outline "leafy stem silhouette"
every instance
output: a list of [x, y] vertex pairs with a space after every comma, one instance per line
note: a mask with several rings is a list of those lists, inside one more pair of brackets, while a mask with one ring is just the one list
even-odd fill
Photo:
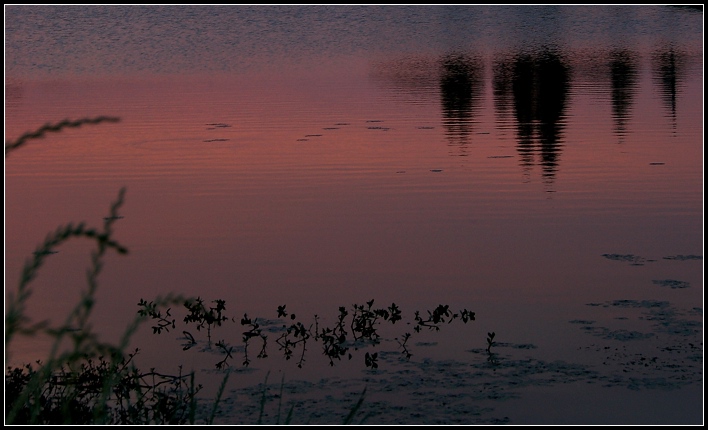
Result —
[[217, 326], [221, 326], [223, 321], [229, 320], [223, 313], [225, 309], [225, 300], [214, 300], [215, 306], [206, 307], [203, 300], [199, 297], [193, 300], [189, 299], [184, 302], [184, 306], [188, 309], [189, 314], [183, 318], [185, 323], [197, 323], [197, 330], [200, 330], [206, 326], [209, 345], [211, 341], [211, 328]]
[[[293, 321], [288, 324], [283, 324], [274, 342], [287, 360], [297, 357], [296, 364], [299, 369], [304, 365], [309, 342], [320, 342], [322, 350], [322, 354], [326, 356], [331, 367], [344, 357], [352, 359], [352, 349], [357, 350], [363, 346], [376, 346], [381, 342], [380, 324], [387, 321], [393, 324], [404, 319], [399, 307], [394, 303], [384, 308], [375, 307], [373, 299], [362, 304], [353, 304], [349, 310], [343, 306], [339, 306], [339, 312], [332, 327], [319, 327], [319, 315], [314, 315], [314, 323], [307, 324], [297, 320], [295, 314], [288, 314], [285, 304], [278, 306], [276, 312], [278, 318], [288, 317]], [[438, 332], [443, 324], [451, 324], [455, 319], [465, 323], [475, 320], [475, 313], [465, 309], [456, 314], [452, 312], [449, 305], [438, 305], [435, 309], [426, 312], [428, 317], [424, 319], [419, 311], [414, 313], [415, 332], [419, 332], [424, 328]], [[189, 314], [183, 321], [222, 325], [230, 319], [221, 313], [225, 308], [225, 300], [214, 300], [217, 306], [208, 310], [204, 307], [202, 299], [198, 298], [196, 302], [188, 302], [184, 304]], [[257, 358], [266, 358], [268, 339], [259, 320], [244, 314], [239, 323], [247, 329], [242, 334], [244, 349], [243, 366], [250, 366], [249, 346], [253, 340], [260, 339], [261, 347]], [[155, 322], [153, 333], [158, 334], [169, 329], [171, 322], [158, 312], [148, 311], [150, 305], [141, 299], [140, 305], [144, 308], [138, 312], [151, 316]], [[408, 342], [412, 334], [407, 332], [400, 338], [394, 339], [398, 344], [404, 357], [409, 360], [413, 354], [409, 351]], [[366, 352], [364, 358], [365, 367], [374, 369], [378, 367], [378, 352]], [[225, 358], [216, 364], [217, 368], [223, 367], [232, 356], [232, 348], [227, 348], [224, 341], [220, 341], [219, 346]], [[189, 334], [190, 343], [182, 349], [189, 349], [197, 341]], [[210, 345], [210, 334], [207, 341]]]

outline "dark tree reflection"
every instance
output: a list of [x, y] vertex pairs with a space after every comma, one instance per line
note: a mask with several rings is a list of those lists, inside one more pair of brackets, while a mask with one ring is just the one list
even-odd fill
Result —
[[634, 99], [637, 89], [638, 73], [637, 61], [636, 57], [632, 52], [625, 50], [618, 50], [610, 53], [610, 60], [609, 64], [611, 83], [612, 107], [612, 113], [615, 127], [614, 129], [621, 142], [627, 133], [627, 123], [631, 116], [631, 111]]
[[534, 165], [540, 165], [544, 182], [551, 185], [554, 181], [563, 140], [563, 132], [566, 125], [565, 116], [571, 79], [571, 69], [566, 60], [556, 51], [547, 49], [537, 53], [519, 54], [511, 58], [496, 61], [493, 69], [495, 74], [493, 84], [496, 108], [502, 110], [497, 113], [502, 120], [507, 114], [508, 107], [513, 105], [513, 116], [516, 123], [517, 150], [520, 157], [520, 163], [527, 177]]
[[513, 122], [514, 115], [513, 108], [512, 86], [513, 80], [513, 63], [510, 61], [495, 61], [493, 65], [492, 78], [493, 98], [495, 111], [497, 118], [497, 126], [502, 129], [509, 129], [509, 124]]
[[444, 126], [451, 145], [460, 145], [462, 149], [468, 143], [475, 117], [479, 110], [483, 93], [484, 83], [483, 75], [484, 65], [480, 59], [461, 54], [449, 54], [441, 59], [440, 91]]
[[659, 85], [662, 98], [665, 107], [669, 112], [669, 117], [674, 128], [676, 127], [677, 105], [677, 100], [682, 84], [681, 79], [685, 62], [683, 55], [672, 47], [669, 47], [663, 50], [655, 52], [652, 59], [652, 67], [654, 79]]

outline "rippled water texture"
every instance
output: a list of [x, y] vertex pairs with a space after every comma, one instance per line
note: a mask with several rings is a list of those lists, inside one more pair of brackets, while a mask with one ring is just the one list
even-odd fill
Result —
[[[235, 424], [256, 422], [264, 386], [268, 387], [263, 422], [277, 422], [279, 411], [294, 404], [293, 423], [341, 423], [366, 386], [366, 397], [355, 420], [371, 424], [701, 424], [703, 399], [703, 11], [688, 7], [632, 6], [5, 6], [5, 137], [8, 142], [49, 122], [107, 115], [122, 121], [62, 130], [13, 150], [5, 159], [5, 289], [14, 292], [23, 264], [48, 232], [69, 221], [100, 225], [122, 186], [127, 188], [125, 203], [114, 225], [116, 237], [131, 250], [127, 256], [110, 255], [101, 274], [93, 325], [107, 339], [116, 339], [136, 313], [138, 301], [172, 292], [225, 301], [231, 323], [215, 329], [215, 336], [234, 346], [229, 385], [218, 422]], [[334, 325], [340, 309], [373, 300], [376, 306], [399, 305], [404, 320], [382, 326], [379, 346], [357, 345], [331, 368], [316, 343], [309, 344], [304, 366], [285, 359], [275, 340], [289, 320], [276, 312], [282, 304], [306, 324]], [[33, 318], [61, 321], [85, 289], [90, 243], [69, 242], [47, 258], [35, 282], [28, 310]], [[172, 370], [182, 363], [204, 381], [207, 402], [224, 373], [213, 366], [221, 357], [199, 332], [198, 345], [183, 352], [182, 328], [155, 336], [147, 325], [135, 338], [141, 364]], [[413, 332], [415, 311], [425, 314], [440, 304], [476, 312], [475, 321], [447, 323], [438, 331]], [[255, 358], [257, 346], [244, 350], [240, 320], [246, 313], [270, 332], [268, 359]], [[47, 350], [43, 339], [17, 339], [9, 347], [8, 365], [34, 361]], [[377, 353], [378, 368], [365, 367], [365, 352]], [[410, 331], [407, 359], [400, 339]], [[172, 309], [180, 322], [185, 309]], [[485, 339], [496, 333], [491, 351]], [[248, 351], [252, 363], [241, 366]]]

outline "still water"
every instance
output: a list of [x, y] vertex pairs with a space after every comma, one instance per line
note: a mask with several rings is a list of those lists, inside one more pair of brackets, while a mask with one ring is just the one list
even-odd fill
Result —
[[[255, 423], [266, 376], [272, 391], [263, 422], [276, 422], [281, 383], [283, 408], [295, 403], [293, 423], [340, 423], [366, 386], [367, 394], [359, 414], [366, 424], [479, 424], [697, 424], [703, 422], [703, 12], [692, 8], [641, 6], [5, 6], [5, 141], [50, 122], [108, 115], [122, 121], [62, 130], [14, 151], [5, 160], [5, 290], [14, 291], [23, 264], [47, 234], [68, 221], [100, 226], [121, 186], [128, 189], [114, 235], [131, 253], [106, 257], [92, 324], [108, 340], [118, 338], [137, 311], [137, 301], [171, 293], [225, 300], [231, 323], [214, 329], [214, 338], [235, 346], [226, 401], [218, 421], [231, 424]], [[330, 367], [318, 344], [310, 344], [302, 369], [277, 347], [279, 305], [308, 324], [335, 325], [340, 308], [375, 300], [375, 307], [399, 306], [404, 320], [382, 326], [381, 344], [352, 352]], [[48, 258], [35, 282], [28, 311], [34, 318], [61, 321], [85, 290], [91, 244], [70, 241]], [[179, 328], [156, 336], [147, 324], [134, 338], [140, 364], [171, 371], [181, 365], [196, 371], [208, 401], [226, 370], [214, 369], [221, 356], [204, 346], [181, 351], [184, 309], [173, 309]], [[413, 332], [415, 310], [425, 315], [441, 304], [476, 312], [475, 322], [455, 321], [438, 331]], [[245, 368], [240, 320], [246, 313], [271, 328], [268, 358], [258, 359], [253, 345]], [[8, 365], [40, 359], [47, 346], [41, 339], [16, 339], [9, 347]], [[364, 351], [378, 352], [379, 368], [365, 367]], [[407, 360], [399, 343], [405, 332], [412, 332]], [[494, 357], [485, 350], [490, 332], [495, 332]]]

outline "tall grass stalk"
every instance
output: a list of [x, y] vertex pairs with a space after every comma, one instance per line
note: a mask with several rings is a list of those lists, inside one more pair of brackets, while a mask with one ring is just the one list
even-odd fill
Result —
[[360, 397], [355, 405], [354, 405], [345, 419], [343, 423], [345, 425], [351, 424], [353, 420], [354, 417], [362, 405], [363, 404], [366, 392], [366, 387], [365, 387], [360, 396]]
[[[129, 392], [122, 407], [129, 410], [137, 404], [144, 405], [146, 393], [155, 391], [161, 383], [142, 387], [138, 381], [144, 376], [157, 374], [153, 372], [141, 376], [132, 365], [133, 355], [125, 353], [131, 338], [148, 316], [141, 313], [129, 323], [117, 345], [100, 341], [97, 334], [92, 332], [89, 320], [94, 307], [99, 275], [103, 267], [103, 257], [110, 250], [127, 255], [128, 249], [113, 238], [113, 224], [120, 217], [118, 212], [123, 203], [126, 189], [121, 188], [117, 200], [113, 203], [101, 229], [87, 228], [85, 223], [66, 224], [47, 236], [24, 265], [16, 292], [8, 294], [5, 322], [5, 361], [9, 357], [13, 340], [18, 336], [48, 335], [53, 341], [48, 356], [35, 372], [28, 364], [28, 374], [9, 373], [17, 377], [12, 381], [21, 386], [13, 398], [6, 398], [6, 424], [12, 424], [22, 415], [21, 421], [40, 424], [45, 419], [62, 421], [48, 424], [71, 423], [74, 419], [70, 406], [80, 404], [84, 412], [91, 410], [93, 424], [104, 424], [116, 419], [115, 412], [110, 409], [116, 402], [115, 391], [127, 376], [131, 375], [136, 404], [132, 403]], [[73, 238], [86, 238], [96, 242], [97, 248], [91, 255], [91, 264], [87, 272], [88, 288], [82, 293], [79, 301], [62, 324], [52, 327], [48, 321], [33, 322], [26, 314], [26, 305], [32, 294], [31, 283], [46, 259], [62, 244]], [[5, 156], [30, 140], [42, 138], [49, 132], [57, 132], [70, 127], [107, 122], [118, 122], [119, 118], [102, 116], [74, 121], [66, 120], [54, 125], [48, 124], [33, 132], [26, 133], [15, 141], [6, 143]], [[86, 369], [95, 370], [100, 384], [100, 395], [95, 397], [96, 387], [81, 393], [82, 386], [76, 385]], [[170, 294], [153, 302], [159, 307], [184, 303], [185, 297]], [[61, 418], [51, 414], [46, 416], [55, 406], [62, 411]], [[181, 376], [170, 381], [178, 387], [182, 385]], [[136, 417], [145, 412], [146, 423], [150, 421], [148, 410], [137, 412]], [[67, 339], [72, 347], [59, 352]], [[98, 359], [102, 362], [93, 369], [92, 359]], [[192, 378], [191, 402], [195, 393]], [[8, 374], [6, 374], [6, 392], [8, 385]], [[57, 383], [59, 375], [64, 379]], [[159, 375], [169, 379], [170, 375]], [[100, 367], [107, 363], [107, 368]]]
[[284, 386], [284, 381], [285, 375], [283, 374], [281, 378], [281, 383], [279, 396], [278, 409], [277, 416], [277, 420], [276, 424], [279, 425], [280, 423], [281, 409], [283, 396]]
[[263, 385], [263, 390], [260, 403], [260, 407], [258, 420], [257, 422], [259, 425], [262, 424], [262, 419], [263, 417], [266, 400], [267, 392], [268, 389], [267, 384], [268, 378], [270, 374], [270, 370], [266, 374], [265, 379]]
[[213, 403], [211, 413], [207, 421], [207, 424], [213, 424], [218, 408], [221, 399], [230, 375], [230, 370], [226, 372], [226, 373], [220, 385], [218, 390], [217, 395]]

